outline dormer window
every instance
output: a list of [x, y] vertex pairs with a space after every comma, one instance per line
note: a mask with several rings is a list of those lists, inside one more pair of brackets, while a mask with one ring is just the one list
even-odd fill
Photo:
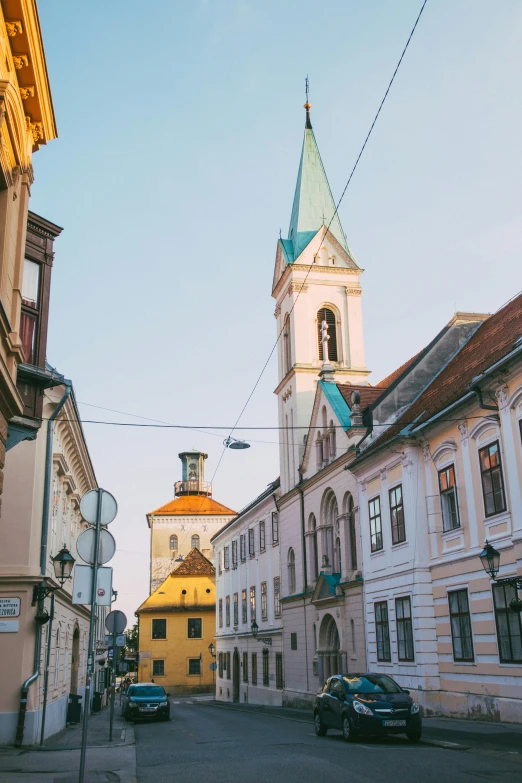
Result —
[[330, 309], [325, 307], [320, 309], [317, 314], [317, 330], [318, 338], [319, 360], [323, 362], [323, 349], [322, 342], [321, 325], [323, 321], [326, 321], [328, 328], [328, 334], [329, 338], [328, 343], [328, 356], [330, 361], [338, 362], [337, 334], [336, 333], [336, 318], [334, 312]]

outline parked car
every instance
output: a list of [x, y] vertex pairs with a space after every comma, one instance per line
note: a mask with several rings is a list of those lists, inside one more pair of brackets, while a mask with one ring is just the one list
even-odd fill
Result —
[[401, 688], [389, 675], [366, 673], [364, 674], [336, 675], [329, 678], [316, 698], [314, 708], [314, 719], [315, 731], [318, 736], [325, 736], [329, 728], [342, 730], [345, 741], [355, 741], [362, 735], [383, 735], [405, 733], [410, 741], [415, 742], [420, 740], [422, 732], [422, 723], [419, 707], [410, 696], [408, 690]]
[[167, 694], [162, 686], [151, 683], [140, 683], [138, 684], [131, 684], [122, 698], [122, 705], [121, 710], [123, 715], [127, 721], [132, 721], [144, 719], [151, 719], [170, 720], [170, 705]]

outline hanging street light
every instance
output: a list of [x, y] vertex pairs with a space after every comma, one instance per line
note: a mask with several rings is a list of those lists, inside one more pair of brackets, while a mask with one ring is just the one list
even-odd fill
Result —
[[208, 647], [208, 650], [211, 656], [214, 657], [215, 657], [215, 647], [213, 643], [211, 642]]
[[256, 619], [254, 619], [251, 625], [251, 631], [254, 638], [257, 638], [259, 627], [255, 620]]
[[223, 442], [224, 448], [229, 448], [234, 450], [238, 450], [250, 448], [250, 444], [245, 441], [238, 440], [228, 436]]
[[522, 612], [522, 600], [517, 596], [517, 591], [522, 589], [522, 576], [518, 577], [511, 577], [496, 579], [500, 568], [500, 554], [486, 539], [483, 551], [480, 553], [480, 559], [485, 572], [494, 580], [496, 585], [504, 585], [514, 588], [515, 596], [509, 604], [512, 611], [519, 614]]

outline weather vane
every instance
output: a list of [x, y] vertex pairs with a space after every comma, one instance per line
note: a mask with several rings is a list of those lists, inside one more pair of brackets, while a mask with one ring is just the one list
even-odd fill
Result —
[[308, 74], [305, 79], [305, 85], [306, 99], [306, 103], [309, 103], [309, 81]]

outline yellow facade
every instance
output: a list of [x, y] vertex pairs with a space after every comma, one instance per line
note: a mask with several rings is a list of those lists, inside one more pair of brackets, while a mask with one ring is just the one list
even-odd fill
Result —
[[209, 666], [215, 660], [208, 650], [210, 643], [214, 641], [215, 629], [215, 569], [209, 560], [197, 549], [193, 549], [179, 565], [156, 589], [137, 611], [139, 618], [139, 662], [138, 677], [140, 682], [147, 682], [153, 679], [155, 683], [163, 685], [169, 693], [207, 692], [214, 690], [214, 675]]

